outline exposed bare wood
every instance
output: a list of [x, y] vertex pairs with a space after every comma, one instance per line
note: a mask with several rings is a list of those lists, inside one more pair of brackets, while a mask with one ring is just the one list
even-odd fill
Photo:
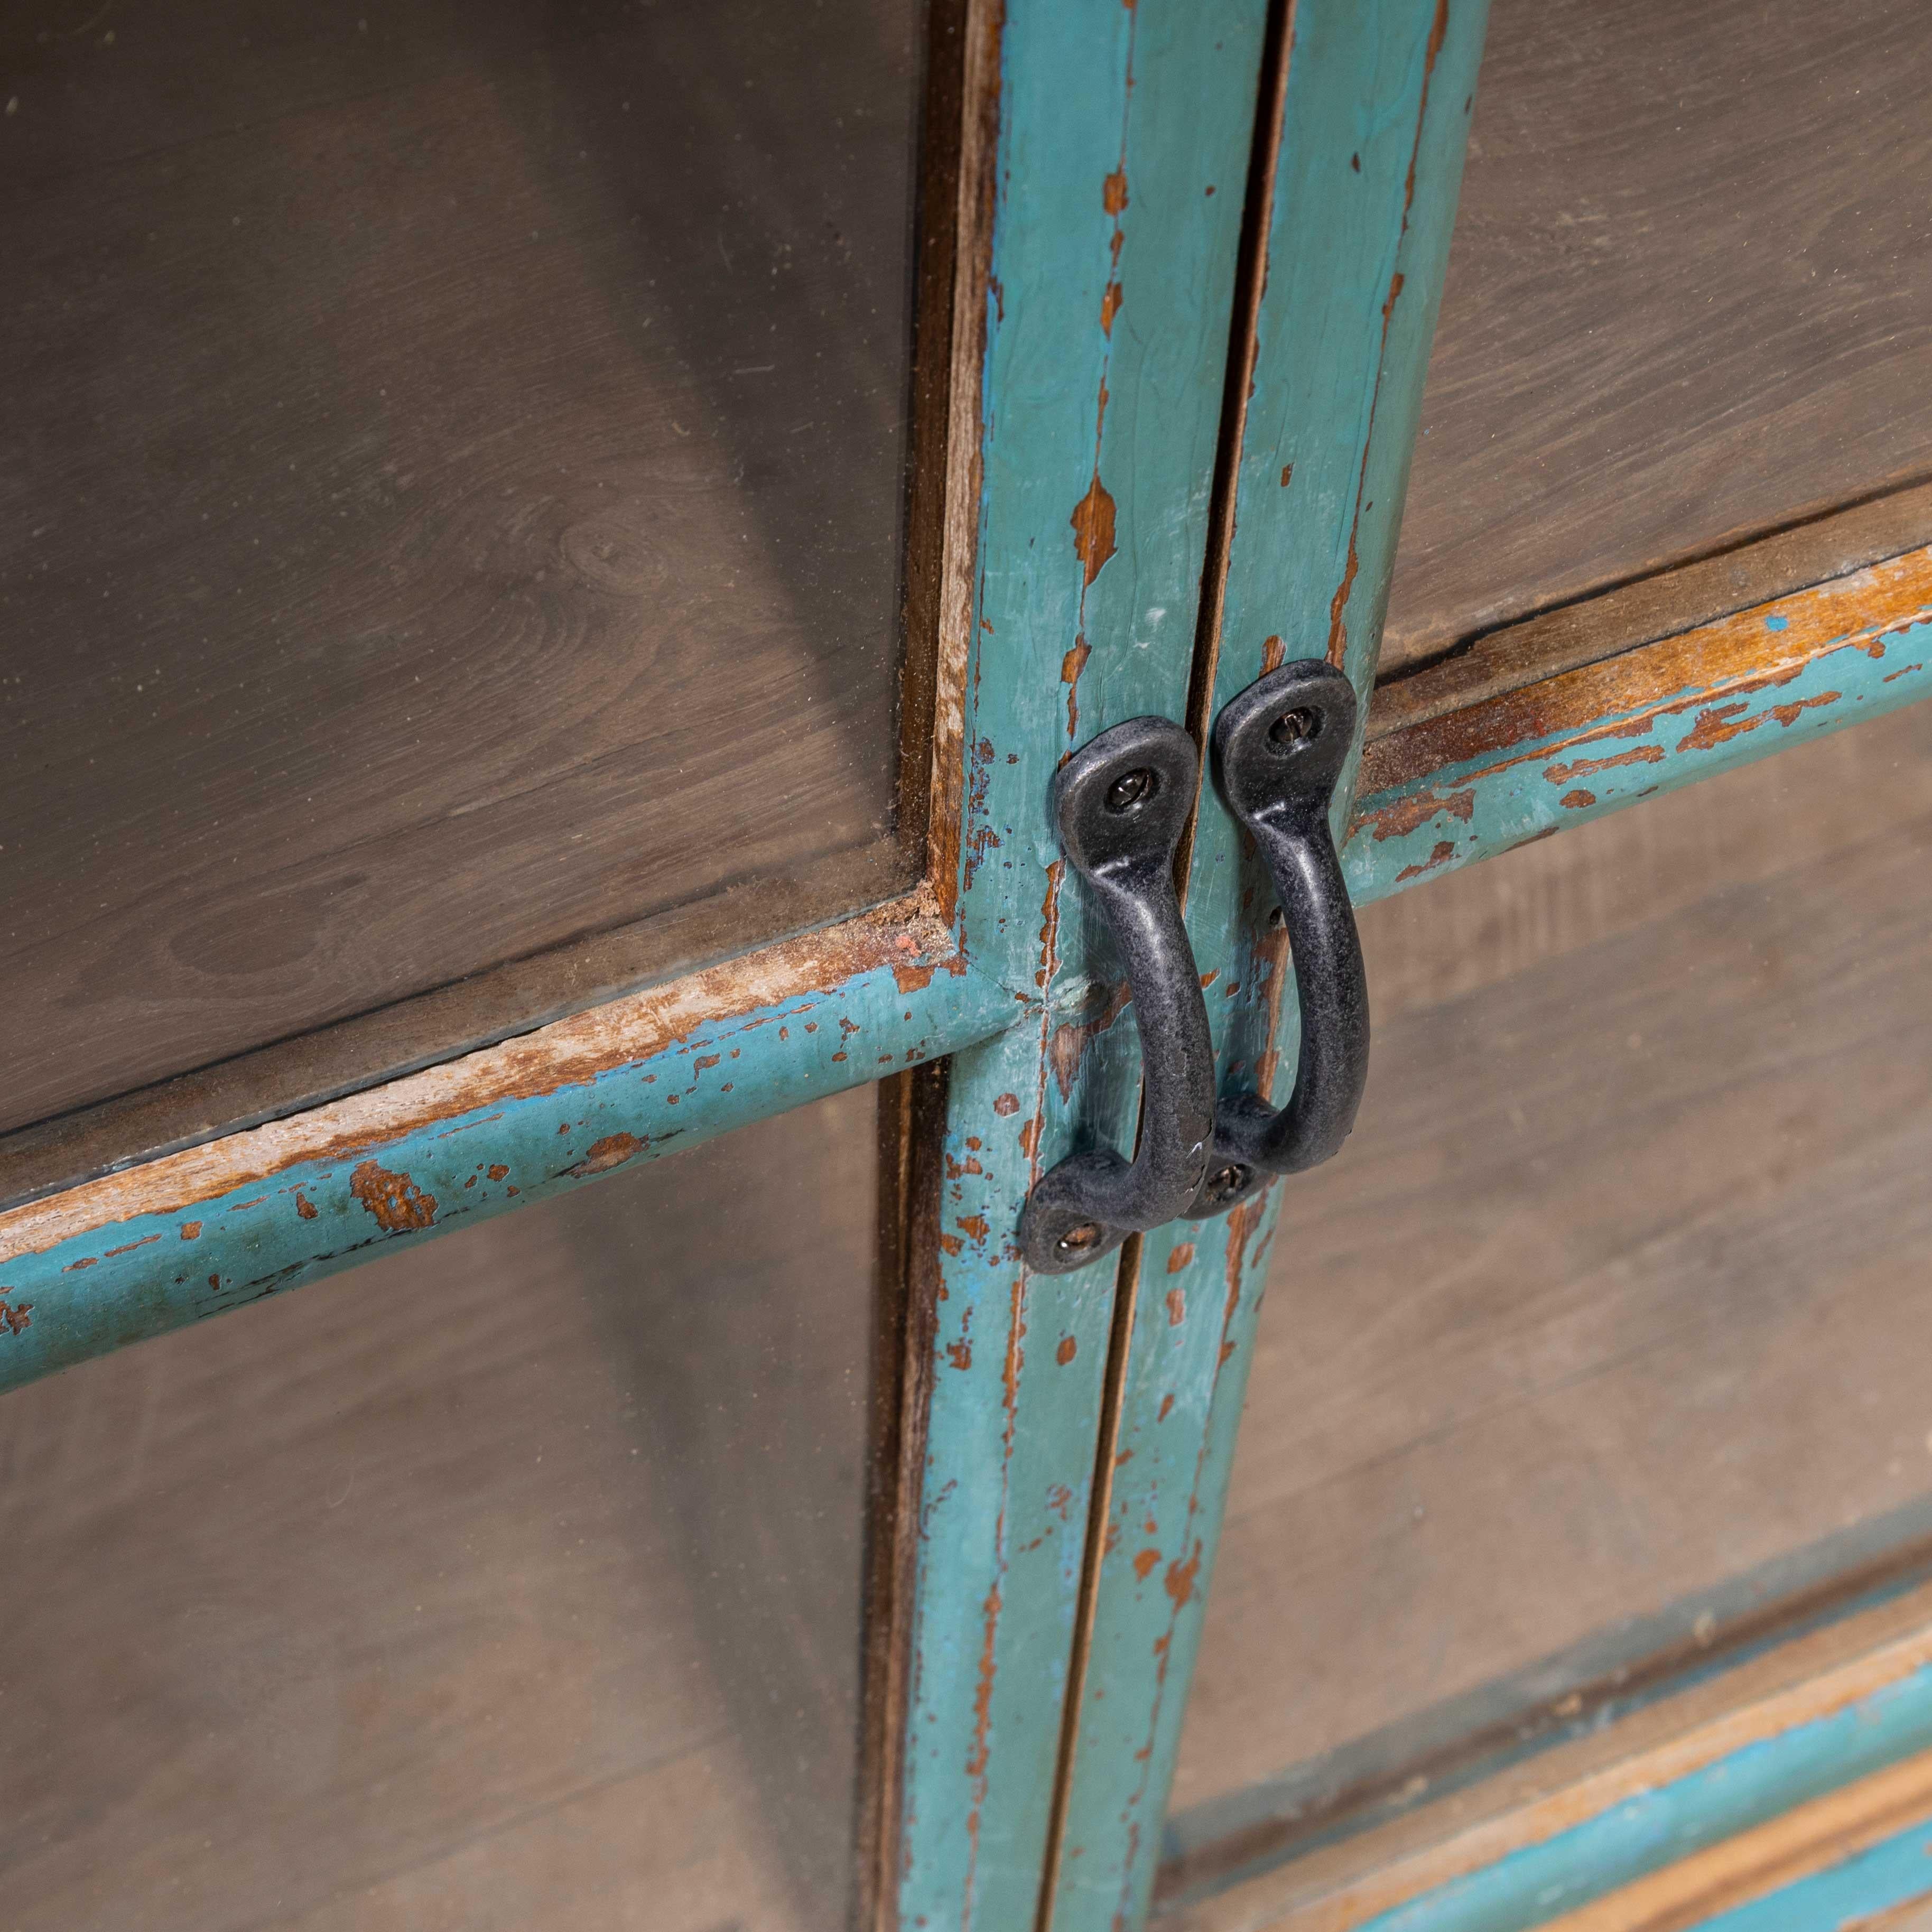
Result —
[[1366, 735], [1371, 742], [1564, 672], [1592, 664], [1922, 547], [1932, 539], [1932, 484], [1895, 492], [1707, 558], [1492, 632], [1442, 659], [1395, 674], [1376, 688]]
[[0, 1214], [0, 1258], [35, 1252], [92, 1228], [142, 1214], [171, 1212], [293, 1166], [506, 1099], [552, 1092], [662, 1048], [702, 1023], [839, 984], [856, 974], [883, 966], [964, 970], [948, 932], [922, 896], [622, 998], [455, 1060], [290, 1117], [176, 1153]]

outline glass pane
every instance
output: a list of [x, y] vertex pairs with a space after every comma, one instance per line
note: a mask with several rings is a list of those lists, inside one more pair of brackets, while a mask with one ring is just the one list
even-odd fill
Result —
[[0, 620], [11, 644], [0, 689], [0, 965], [14, 1018], [0, 1052], [0, 1128], [34, 1120], [578, 938], [644, 922], [619, 978], [738, 948], [889, 894], [903, 874], [892, 831], [919, 10], [915, 0], [842, 0], [823, 6], [511, 0], [154, 0], [135, 8], [8, 7], [0, 29], [9, 294], [0, 332]]
[[[0, 1888], [19, 1932], [138, 1925], [148, 1932], [235, 1932], [268, 1925], [364, 1932], [646, 1928], [651, 1932], [844, 1932], [852, 1867], [874, 1167], [872, 1096], [862, 1090], [17, 1391], [0, 1403], [0, 1700], [8, 1748], [0, 1754]], [[756, 1174], [760, 1212], [742, 1212], [747, 1174]]]
[[1754, 0], [1493, 0], [1467, 165], [1384, 638], [1384, 670], [1412, 662], [1496, 624], [1924, 475], [1932, 436], [1932, 247], [1922, 185], [1932, 172], [1932, 51], [1921, 0], [1838, 0], [1826, 8], [1766, 5]]
[[1204, 1874], [1237, 1844], [1258, 1857], [1384, 1804], [1408, 1802], [1528, 1744], [1572, 1734], [1861, 1588], [1932, 1564], [1932, 1298], [1924, 1294], [1932, 1193], [1932, 705], [1920, 706], [1448, 877], [1367, 910], [1363, 922], [1377, 1036], [1366, 1105], [1344, 1156], [1288, 1186], [1174, 1794], [1168, 1852]]

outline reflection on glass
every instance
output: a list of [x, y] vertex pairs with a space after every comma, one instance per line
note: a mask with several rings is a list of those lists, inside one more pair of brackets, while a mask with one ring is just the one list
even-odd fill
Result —
[[[873, 1156], [871, 1095], [862, 1090], [26, 1388], [0, 1403], [0, 1705], [7, 1747], [0, 1754], [0, 1882], [10, 1932], [139, 1926], [146, 1932], [240, 1932], [240, 1928], [696, 1932], [844, 1932], [850, 1882]], [[747, 1174], [756, 1174], [760, 1212], [743, 1212]]]
[[1364, 927], [1378, 1034], [1366, 1105], [1345, 1156], [1289, 1186], [1168, 1826], [1168, 1888], [1245, 1856], [1281, 1856], [1318, 1829], [1414, 1800], [1533, 1742], [1566, 1736], [1880, 1581], [1932, 1566], [1932, 1297], [1924, 1293], [1932, 1208], [1932, 706], [1921, 706], [1430, 884], [1367, 911]]

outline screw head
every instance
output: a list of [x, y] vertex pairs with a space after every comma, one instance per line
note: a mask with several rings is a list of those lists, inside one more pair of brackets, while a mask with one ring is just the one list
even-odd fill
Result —
[[1105, 795], [1105, 803], [1108, 812], [1122, 814], [1135, 810], [1153, 798], [1159, 787], [1157, 774], [1150, 768], [1139, 768], [1127, 772], [1112, 782]]
[[1270, 726], [1268, 734], [1270, 742], [1278, 747], [1288, 749], [1316, 738], [1321, 730], [1322, 721], [1319, 712], [1306, 707], [1296, 707], [1283, 712]]
[[1090, 1252], [1099, 1246], [1104, 1238], [1104, 1232], [1098, 1223], [1090, 1222], [1076, 1225], [1060, 1236], [1056, 1244], [1057, 1250], [1064, 1254], [1076, 1255]]
[[1206, 1178], [1203, 1192], [1208, 1200], [1217, 1204], [1230, 1202], [1245, 1188], [1250, 1178], [1250, 1171], [1244, 1164], [1229, 1162], [1211, 1171]]

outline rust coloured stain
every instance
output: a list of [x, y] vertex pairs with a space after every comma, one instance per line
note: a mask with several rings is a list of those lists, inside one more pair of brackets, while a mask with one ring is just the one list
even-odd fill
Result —
[[1430, 792], [1394, 801], [1364, 815], [1361, 823], [1370, 827], [1376, 842], [1407, 836], [1438, 816], [1447, 816], [1468, 824], [1472, 819], [1475, 796], [1473, 786], [1442, 798]]
[[1578, 788], [1564, 794], [1558, 802], [1566, 808], [1586, 808], [1598, 803], [1597, 796], [1587, 789]]
[[1057, 967], [1058, 896], [1064, 869], [1064, 860], [1055, 860], [1046, 868], [1046, 890], [1042, 904], [1042, 924], [1040, 934], [1041, 965], [1034, 974], [1036, 986], [1044, 988]]
[[1654, 764], [1663, 761], [1666, 754], [1662, 746], [1649, 743], [1603, 759], [1578, 759], [1567, 764], [1554, 764], [1546, 769], [1544, 776], [1552, 785], [1567, 784], [1580, 778], [1591, 776], [1607, 770], [1638, 764]]
[[1492, 758], [1492, 772], [1527, 758], [1546, 762], [1561, 749], [1604, 739], [1648, 735], [1659, 718], [1698, 714], [1683, 750], [1703, 750], [1755, 728], [1746, 699], [1787, 684], [1834, 652], [1846, 649], [1866, 655], [1883, 634], [1932, 617], [1932, 548], [1927, 548], [1616, 655], [1600, 662], [1546, 677], [1385, 735], [1368, 748], [1361, 770], [1360, 794], [1368, 799], [1444, 768]]
[[[603, 1137], [592, 1143], [581, 1160], [567, 1171], [572, 1176], [584, 1177], [604, 1172], [626, 1162], [649, 1147], [649, 1141], [626, 1132]], [[500, 1178], [505, 1170], [492, 1168], [491, 1178]]]
[[1692, 729], [1680, 742], [1680, 751], [1705, 751], [1756, 728], [1762, 718], [1747, 717], [1750, 707], [1747, 701], [1742, 700], [1710, 707], [1699, 713]]
[[295, 1207], [298, 1216], [304, 1220], [317, 1219], [319, 1210], [308, 1200], [302, 1190], [298, 1188], [295, 1193]]
[[1089, 492], [1075, 507], [1069, 520], [1075, 532], [1075, 548], [1083, 566], [1084, 585], [1090, 586], [1106, 562], [1115, 554], [1116, 508], [1114, 501], [1095, 473]]
[[1078, 680], [1091, 652], [1082, 635], [1064, 656], [1061, 670], [1062, 681], [1067, 686], [1067, 736], [1070, 742], [1077, 736], [1078, 715]]
[[964, 1232], [968, 1238], [976, 1242], [984, 1242], [990, 1232], [989, 1225], [984, 1216], [975, 1214], [956, 1219], [955, 1225]]
[[1056, 1348], [1056, 1360], [1060, 1366], [1065, 1366], [1074, 1360], [1077, 1353], [1077, 1340], [1072, 1335], [1064, 1336]]
[[1109, 282], [1103, 295], [1100, 316], [1103, 333], [1110, 337], [1114, 321], [1124, 298], [1122, 286], [1118, 279]]
[[1134, 1559], [1132, 1566], [1138, 1580], [1144, 1582], [1160, 1562], [1161, 1552], [1156, 1549], [1148, 1548], [1139, 1552]]
[[1180, 1273], [1192, 1263], [1195, 1253], [1195, 1245], [1190, 1241], [1177, 1244], [1171, 1253], [1166, 1264], [1166, 1271], [1171, 1274]]
[[1186, 1300], [1184, 1290], [1178, 1286], [1168, 1291], [1164, 1300], [1168, 1324], [1172, 1327], [1181, 1325], [1186, 1318]]
[[22, 1302], [10, 1304], [3, 1298], [0, 1298], [0, 1328], [10, 1336], [17, 1335], [31, 1325], [31, 1316], [34, 1304]]
[[1169, 1565], [1165, 1580], [1165, 1588], [1178, 1609], [1184, 1606], [1192, 1598], [1202, 1561], [1202, 1546], [1197, 1543], [1190, 1558], [1184, 1563], [1177, 1561]]
[[63, 1268], [62, 1272], [74, 1272], [91, 1268], [97, 1264], [98, 1258], [87, 1257], [77, 1260]]
[[1772, 706], [1770, 714], [1783, 728], [1788, 728], [1807, 710], [1818, 708], [1838, 700], [1843, 696], [1840, 692], [1832, 691], [1792, 704]]
[[1156, 1421], [1166, 1420], [1175, 1405], [1176, 1397], [1174, 1393], [1170, 1391], [1163, 1396], [1157, 1413]]
[[388, 1172], [372, 1159], [362, 1161], [350, 1174], [350, 1191], [386, 1233], [400, 1233], [429, 1227], [434, 1222], [436, 1204], [434, 1197], [421, 1191], [407, 1174]]
[[1403, 868], [1397, 874], [1397, 884], [1407, 883], [1448, 862], [1454, 858], [1456, 848], [1453, 841], [1444, 840], [1436, 842], [1427, 860]]
[[1018, 1112], [1019, 1103], [1017, 1095], [1008, 1091], [998, 1096], [993, 1104], [994, 1113], [1003, 1118], [1010, 1117]]
[[1286, 647], [1282, 638], [1278, 635], [1270, 635], [1264, 640], [1262, 670], [1264, 676], [1280, 669], [1286, 661]]
[[[752, 1010], [836, 990], [860, 974], [903, 960], [899, 941], [910, 935], [924, 958], [957, 958], [956, 939], [916, 895], [597, 1006], [494, 1046], [287, 1118], [236, 1132], [0, 1214], [0, 1256], [41, 1252], [97, 1229], [104, 1232], [140, 1215], [205, 1214], [206, 1202], [306, 1163], [357, 1160], [422, 1128], [436, 1126], [502, 1100], [549, 1096], [668, 1050], [698, 1030], [760, 1024]], [[198, 1237], [200, 1220], [181, 1225], [184, 1240]]]
[[202, 1223], [199, 1221], [190, 1221], [183, 1223], [180, 1229], [180, 1238], [184, 1240], [191, 1240], [199, 1238], [202, 1231]]
[[139, 1240], [106, 1250], [107, 1257], [110, 1258], [134, 1251], [160, 1240], [162, 1237], [157, 1234], [146, 1237]]
[[1107, 176], [1103, 182], [1103, 208], [1109, 216], [1118, 216], [1126, 210], [1129, 200], [1127, 177], [1124, 165]]
[[1100, 1002], [1098, 1010], [1086, 1020], [1064, 1022], [1053, 1032], [1048, 1045], [1047, 1059], [1064, 1103], [1069, 1100], [1084, 1056], [1092, 1040], [1112, 1027], [1132, 1000], [1130, 987], [1124, 981], [1113, 988], [1095, 992]]
[[961, 1339], [947, 1346], [946, 1352], [951, 1364], [956, 1370], [967, 1370], [970, 1369], [972, 1360], [971, 1343], [963, 1335]]

